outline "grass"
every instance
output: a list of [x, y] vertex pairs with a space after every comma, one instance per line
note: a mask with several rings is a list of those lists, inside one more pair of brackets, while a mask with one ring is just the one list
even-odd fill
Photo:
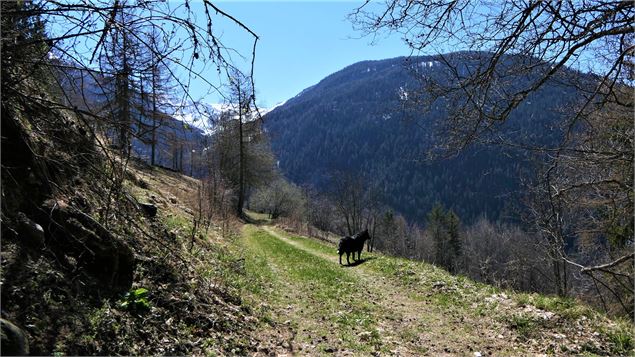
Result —
[[191, 219], [190, 219], [183, 214], [170, 213], [164, 216], [163, 222], [169, 231], [172, 230], [176, 231], [180, 233], [186, 232], [188, 233], [191, 231], [192, 223]]
[[589, 307], [576, 301], [574, 298], [566, 297], [549, 296], [533, 293], [519, 293], [515, 295], [519, 306], [532, 305], [541, 310], [552, 312], [563, 318], [570, 320], [575, 320], [583, 316], [590, 317], [597, 313]]
[[268, 213], [261, 213], [253, 211], [247, 210], [245, 210], [245, 213], [249, 220], [256, 222], [263, 223], [270, 222], [271, 220]]
[[512, 328], [516, 330], [519, 336], [525, 339], [529, 339], [539, 326], [539, 325], [535, 319], [531, 317], [519, 314], [513, 315], [509, 318], [509, 323]]
[[[588, 312], [589, 309], [579, 304], [573, 299], [546, 296], [537, 294], [517, 294], [512, 291], [505, 291], [493, 286], [473, 281], [467, 277], [451, 275], [446, 271], [433, 265], [397, 257], [392, 257], [374, 253], [362, 252], [362, 258], [368, 260], [364, 263], [364, 267], [386, 278], [395, 279], [406, 287], [412, 289], [412, 297], [421, 300], [425, 300], [425, 296], [431, 295], [436, 302], [444, 308], [456, 306], [462, 309], [466, 307], [469, 302], [478, 302], [475, 312], [476, 315], [483, 315], [487, 309], [483, 303], [483, 298], [496, 294], [504, 293], [516, 299], [519, 305], [531, 304], [540, 309], [557, 313], [574, 318]], [[280, 234], [310, 250], [329, 255], [335, 255], [335, 247], [323, 242], [294, 235], [289, 235], [277, 229]]]
[[633, 350], [635, 347], [635, 341], [633, 335], [633, 330], [632, 326], [628, 326], [628, 324], [623, 322], [624, 323], [619, 324], [617, 328], [610, 330], [606, 330], [604, 332], [613, 345], [613, 353], [621, 355], [634, 355]]
[[[578, 322], [586, 319], [585, 328], [598, 339], [594, 342], [582, 342], [578, 351], [594, 353], [607, 353], [619, 355], [632, 354], [635, 347], [635, 340], [633, 336], [633, 326], [631, 322], [619, 321], [608, 322], [604, 316], [590, 307], [572, 298], [542, 295], [535, 293], [520, 293], [473, 281], [467, 277], [451, 275], [446, 271], [429, 264], [373, 253], [363, 252], [362, 257], [368, 259], [359, 267], [368, 273], [375, 274], [394, 282], [409, 290], [408, 296], [411, 300], [431, 303], [440, 311], [449, 315], [457, 314], [471, 320], [487, 317], [500, 328], [513, 330], [521, 340], [541, 338], [551, 339], [549, 333], [575, 334]], [[298, 236], [282, 234], [295, 243], [311, 251], [326, 255], [335, 255], [335, 246], [323, 242]], [[539, 314], [534, 314], [535, 309], [551, 312], [554, 316], [546, 320]], [[559, 347], [562, 352], [572, 352], [566, 344]], [[525, 306], [536, 308], [527, 313], [522, 311]], [[608, 341], [608, 344], [596, 345], [599, 340]]]
[[[410, 291], [410, 298], [420, 301], [429, 300], [429, 295], [437, 306], [444, 309], [452, 307], [461, 310], [466, 309], [472, 300], [464, 297], [474, 295], [473, 291], [496, 293], [498, 289], [484, 284], [480, 286], [463, 276], [454, 276], [439, 268], [432, 265], [397, 257], [392, 257], [364, 251], [362, 254], [363, 268], [388, 279], [397, 281]], [[276, 230], [281, 235], [307, 249], [322, 254], [336, 256], [335, 247], [324, 242], [286, 233]], [[482, 316], [486, 307], [479, 305], [480, 309], [475, 314]], [[438, 290], [432, 287], [438, 284], [442, 287]], [[484, 286], [488, 289], [479, 289]]]
[[[364, 299], [364, 295], [368, 293], [350, 273], [331, 262], [309, 253], [270, 235], [265, 231], [252, 226], [245, 227], [241, 245], [246, 248], [244, 252], [247, 264], [247, 275], [256, 275], [255, 279], [242, 287], [251, 294], [254, 300], [265, 301], [278, 311], [286, 311], [286, 315], [274, 317], [274, 319], [288, 319], [299, 332], [297, 340], [309, 345], [315, 345], [318, 350], [333, 348], [333, 344], [338, 344], [340, 348], [348, 348], [365, 353], [382, 347], [375, 316], [379, 314], [378, 308]], [[269, 285], [268, 290], [261, 287], [266, 281]]]

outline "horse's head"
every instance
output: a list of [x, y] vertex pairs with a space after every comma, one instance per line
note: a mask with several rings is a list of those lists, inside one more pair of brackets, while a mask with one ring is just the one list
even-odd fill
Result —
[[361, 239], [363, 241], [369, 240], [370, 238], [368, 231], [368, 229], [365, 229], [365, 230], [359, 233], [358, 235], [358, 239]]

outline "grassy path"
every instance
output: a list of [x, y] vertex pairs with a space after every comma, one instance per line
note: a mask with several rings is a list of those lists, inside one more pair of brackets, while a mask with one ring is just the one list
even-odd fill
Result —
[[258, 228], [246, 226], [243, 242], [254, 262], [267, 261], [266, 267], [259, 263], [254, 267], [246, 266], [250, 273], [255, 273], [255, 268], [266, 275], [270, 286], [259, 292], [259, 297], [264, 299], [270, 311], [271, 318], [289, 327], [291, 337], [287, 347], [290, 351], [310, 354], [334, 352], [346, 346], [352, 350], [369, 353], [376, 346], [377, 342], [373, 317], [377, 309], [369, 301], [354, 305], [353, 302], [371, 291], [360, 289], [352, 275], [342, 270], [332, 263], [298, 248]]
[[252, 255], [268, 262], [268, 276], [272, 283], [271, 289], [264, 296], [270, 305], [273, 318], [289, 327], [291, 337], [285, 345], [294, 353], [318, 354], [335, 352], [339, 355], [381, 353], [412, 355], [467, 352], [472, 351], [510, 352], [494, 332], [490, 339], [486, 334], [487, 329], [476, 329], [471, 325], [462, 322], [463, 318], [456, 318], [443, 309], [410, 291], [406, 283], [401, 283], [389, 277], [390, 267], [382, 266], [381, 257], [363, 253], [364, 263], [351, 267], [340, 267], [334, 247], [312, 240], [288, 235], [270, 227], [246, 226], [243, 242]]
[[[351, 266], [339, 266], [339, 257], [335, 252], [335, 248], [310, 239], [289, 235], [267, 226], [261, 228], [269, 234], [298, 249], [336, 264], [343, 272], [354, 276], [357, 284], [365, 287], [370, 293], [365, 297], [373, 305], [379, 308], [376, 315], [376, 327], [379, 339], [384, 351], [392, 354], [409, 355], [451, 353], [483, 351], [512, 352], [504, 342], [495, 337], [499, 335], [489, 330], [496, 325], [494, 321], [487, 321], [487, 326], [476, 327], [472, 324], [467, 324], [464, 316], [456, 318], [450, 314], [445, 303], [437, 305], [437, 301], [423, 297], [408, 286], [407, 282], [395, 279], [393, 271], [380, 256], [363, 252], [362, 264]], [[517, 347], [515, 352], [520, 352]], [[488, 337], [486, 331], [490, 332]]]
[[[258, 277], [258, 282], [252, 286], [253, 299], [259, 303], [276, 326], [285, 326], [268, 332], [264, 325], [262, 339], [284, 336], [284, 342], [274, 352], [281, 353], [317, 355], [321, 354], [352, 355], [388, 354], [393, 355], [436, 355], [449, 354], [472, 355], [476, 352], [486, 355], [517, 355], [542, 352], [565, 353], [575, 347], [579, 352], [579, 340], [569, 340], [568, 331], [560, 328], [552, 314], [529, 304], [538, 302], [542, 308], [553, 307], [553, 300], [532, 300], [533, 296], [523, 295], [527, 301], [518, 303], [518, 297], [512, 298], [492, 287], [451, 275], [430, 265], [374, 254], [362, 253], [363, 263], [350, 267], [339, 266], [334, 246], [314, 240], [288, 234], [273, 227], [246, 225], [240, 243], [245, 252], [248, 275]], [[568, 322], [589, 321], [585, 316], [588, 311], [572, 306], [559, 308], [558, 312], [570, 314]], [[585, 351], [602, 351], [604, 346], [587, 345]], [[266, 348], [262, 352], [267, 353], [272, 351]]]

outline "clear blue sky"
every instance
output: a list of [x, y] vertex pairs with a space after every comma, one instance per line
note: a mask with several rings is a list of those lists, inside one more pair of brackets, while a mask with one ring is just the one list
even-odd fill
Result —
[[[316, 83], [326, 76], [339, 70], [348, 65], [362, 60], [390, 58], [410, 54], [409, 50], [398, 35], [376, 39], [376, 45], [371, 45], [371, 38], [361, 38], [347, 19], [347, 14], [363, 2], [325, 1], [314, 2], [302, 1], [221, 1], [214, 3], [220, 8], [240, 20], [260, 36], [256, 54], [255, 76], [258, 104], [263, 107], [270, 107], [294, 96], [304, 89]], [[244, 31], [225, 19], [217, 21], [216, 30], [222, 29], [222, 40], [224, 44], [235, 48], [250, 57], [252, 40]], [[193, 7], [203, 5], [194, 3]]]

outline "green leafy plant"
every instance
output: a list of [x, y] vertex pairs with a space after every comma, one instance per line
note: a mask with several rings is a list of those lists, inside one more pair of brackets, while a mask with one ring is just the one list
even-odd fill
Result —
[[536, 329], [538, 327], [536, 323], [531, 317], [520, 315], [512, 315], [509, 321], [511, 327], [517, 330], [518, 333], [521, 337], [528, 338]]
[[624, 328], [619, 328], [618, 330], [612, 331], [607, 334], [610, 341], [614, 344], [613, 352], [619, 354], [628, 354], [632, 353], [635, 346], [635, 343], [632, 334], [632, 330], [630, 331]]
[[143, 313], [149, 311], [151, 306], [148, 300], [148, 290], [144, 288], [138, 288], [136, 289], [132, 289], [125, 294], [120, 305], [120, 307], [131, 312], [136, 313]]

